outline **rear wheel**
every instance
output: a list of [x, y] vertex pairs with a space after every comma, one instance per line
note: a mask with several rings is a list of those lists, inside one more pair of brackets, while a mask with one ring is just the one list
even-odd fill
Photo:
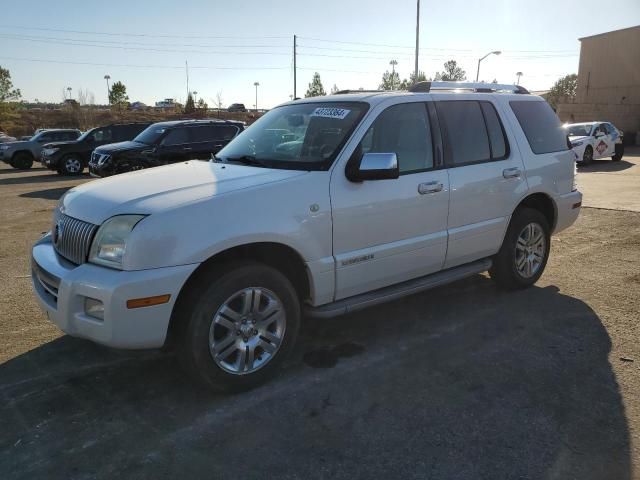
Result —
[[76, 155], [71, 154], [65, 156], [61, 159], [58, 171], [61, 175], [72, 176], [80, 175], [84, 169], [83, 161], [80, 157]]
[[615, 147], [615, 152], [613, 156], [612, 157], [612, 161], [619, 161], [623, 158], [624, 152], [624, 145], [622, 144], [616, 144]]
[[29, 153], [23, 152], [19, 152], [14, 155], [12, 159], [11, 164], [14, 168], [22, 170], [27, 170], [31, 168], [33, 164], [33, 157]]
[[213, 390], [238, 391], [250, 389], [264, 382], [273, 376], [294, 346], [300, 324], [300, 305], [297, 294], [290, 281], [276, 269], [259, 263], [252, 262], [218, 267], [202, 274], [188, 288], [176, 309], [176, 317], [172, 320], [178, 322], [180, 332], [178, 342], [178, 357], [184, 369], [199, 383]]
[[493, 260], [493, 264], [489, 272], [491, 277], [501, 287], [507, 289], [516, 289], [529, 287], [539, 279], [543, 272], [547, 262], [550, 250], [550, 228], [545, 216], [539, 211], [531, 208], [520, 208], [514, 213], [500, 250]]
[[593, 150], [591, 146], [587, 146], [584, 151], [581, 164], [586, 166], [592, 163], [593, 159]]

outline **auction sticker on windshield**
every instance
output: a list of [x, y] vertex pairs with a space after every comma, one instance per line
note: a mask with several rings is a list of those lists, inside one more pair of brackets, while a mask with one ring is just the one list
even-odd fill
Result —
[[333, 108], [322, 107], [314, 109], [310, 116], [313, 117], [319, 117], [340, 119], [344, 119], [351, 111], [351, 110], [340, 108]]

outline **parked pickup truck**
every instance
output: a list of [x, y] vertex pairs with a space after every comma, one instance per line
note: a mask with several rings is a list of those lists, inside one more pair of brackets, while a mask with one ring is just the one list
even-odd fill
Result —
[[35, 161], [39, 161], [41, 157], [41, 151], [44, 144], [52, 142], [76, 140], [82, 133], [76, 129], [49, 129], [38, 132], [28, 140], [11, 142], [0, 144], [0, 159], [6, 163], [17, 169], [30, 169]]
[[501, 288], [516, 289], [532, 286], [544, 272], [550, 250], [550, 236], [570, 226], [578, 218], [582, 197], [575, 184], [575, 162], [559, 120], [545, 100], [528, 94], [521, 86], [489, 85], [497, 92], [487, 93], [487, 84], [421, 82], [407, 92], [359, 92], [296, 100], [272, 109], [222, 149], [212, 161], [188, 161], [83, 184], [65, 193], [54, 213], [51, 230], [32, 249], [33, 285], [38, 300], [52, 321], [66, 333], [117, 348], [155, 348], [173, 344], [183, 368], [199, 382], [214, 389], [237, 390], [250, 389], [273, 375], [293, 348], [302, 317], [326, 318], [344, 314], [486, 271]]

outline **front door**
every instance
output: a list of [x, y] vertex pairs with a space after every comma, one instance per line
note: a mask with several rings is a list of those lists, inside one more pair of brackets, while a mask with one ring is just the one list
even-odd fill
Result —
[[157, 162], [161, 165], [189, 160], [192, 156], [192, 145], [189, 136], [189, 128], [180, 126], [171, 129], [162, 140], [156, 152]]
[[420, 102], [393, 105], [381, 112], [367, 130], [354, 154], [359, 158], [366, 152], [393, 153], [397, 155], [401, 174], [399, 179], [367, 181], [356, 183], [348, 181], [343, 170], [333, 172], [331, 187], [334, 256], [336, 263], [336, 300], [435, 272], [442, 268], [446, 252], [447, 234], [446, 230], [449, 195], [449, 184], [447, 172], [434, 162], [434, 151], [429, 118], [426, 103]]

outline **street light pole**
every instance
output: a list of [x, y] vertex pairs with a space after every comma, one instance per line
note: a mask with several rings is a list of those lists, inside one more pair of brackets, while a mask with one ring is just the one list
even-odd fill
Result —
[[111, 77], [108, 74], [104, 76], [105, 81], [106, 79], [107, 87], [107, 98], [108, 102], [106, 103], [110, 104], [110, 90], [109, 81]]
[[256, 114], [258, 111], [258, 90], [259, 82], [255, 81], [257, 82], [254, 82], [255, 90], [255, 104]]
[[69, 92], [69, 98], [71, 101], [72, 97], [72, 93], [71, 95], [72, 89], [71, 87], [67, 87], [67, 91]]
[[418, 64], [419, 44], [419, 30], [420, 8], [420, 0], [417, 0], [416, 26], [416, 35], [415, 58], [414, 82], [417, 83], [419, 68]]
[[478, 60], [477, 73], [476, 78], [476, 82], [480, 81], [479, 80], [479, 76], [480, 66], [481, 61], [493, 54], [498, 55], [502, 54], [501, 53], [501, 51], [493, 51], [488, 53]]
[[389, 63], [392, 67], [391, 87], [392, 91], [394, 89], [395, 79], [395, 66], [396, 66], [398, 62], [394, 59], [393, 61], [392, 59]]
[[523, 72], [519, 72], [521, 71], [517, 72], [516, 71], [517, 80], [516, 85], [519, 85], [520, 83], [520, 79], [523, 74]]

